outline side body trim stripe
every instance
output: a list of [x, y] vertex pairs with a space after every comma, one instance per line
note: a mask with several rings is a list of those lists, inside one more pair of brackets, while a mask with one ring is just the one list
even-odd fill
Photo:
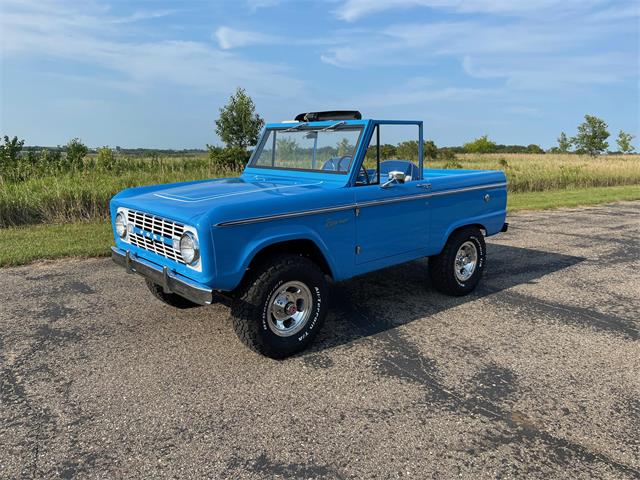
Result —
[[415, 195], [408, 195], [378, 200], [373, 200], [345, 205], [292, 212], [271, 215], [221, 222], [215, 225], [217, 227], [225, 227], [249, 224], [287, 218], [293, 218], [310, 215], [348, 210], [353, 209], [370, 207], [416, 200], [434, 197], [494, 188], [506, 187], [507, 183], [503, 182], [462, 188], [446, 190], [437, 192], [432, 192]]

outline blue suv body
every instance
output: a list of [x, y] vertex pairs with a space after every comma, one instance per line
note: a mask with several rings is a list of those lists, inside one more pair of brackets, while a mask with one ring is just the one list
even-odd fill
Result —
[[[253, 349], [273, 357], [282, 357], [299, 350], [312, 340], [325, 315], [328, 295], [326, 280], [338, 281], [422, 257], [430, 257], [430, 272], [435, 288], [459, 296], [474, 288], [484, 268], [484, 237], [506, 230], [506, 179], [502, 171], [423, 169], [423, 129], [421, 121], [393, 121], [362, 119], [357, 112], [310, 113], [293, 122], [267, 124], [244, 172], [238, 177], [133, 188], [122, 191], [113, 198], [110, 206], [115, 240], [112, 255], [116, 262], [146, 277], [149, 287], [158, 298], [175, 306], [206, 304], [223, 297], [233, 298], [238, 335]], [[406, 160], [386, 160], [380, 140], [380, 131], [388, 125], [415, 126], [418, 164]], [[446, 249], [454, 239], [455, 253]]]

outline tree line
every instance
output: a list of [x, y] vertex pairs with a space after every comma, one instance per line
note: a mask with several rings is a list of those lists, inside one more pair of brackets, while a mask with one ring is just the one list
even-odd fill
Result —
[[[245, 165], [264, 125], [264, 120], [256, 111], [254, 102], [244, 89], [238, 88], [227, 104], [220, 108], [219, 117], [215, 122], [215, 131], [225, 146], [206, 145], [211, 162], [227, 169], [239, 170]], [[92, 151], [77, 138], [71, 139], [66, 146], [54, 148], [24, 147], [24, 140], [4, 135], [4, 144], [0, 144], [0, 177], [6, 177], [7, 172], [18, 172], [19, 180], [35, 168], [45, 168], [57, 171], [72, 171], [82, 167], [85, 157]], [[596, 156], [608, 151], [609, 145], [607, 141], [610, 136], [606, 122], [596, 116], [585, 115], [584, 120], [577, 128], [576, 136], [569, 137], [565, 132], [561, 132], [557, 140], [557, 145], [548, 150], [549, 153], [572, 153]], [[545, 150], [538, 145], [505, 145], [496, 143], [484, 135], [460, 146], [439, 147], [431, 140], [424, 141], [425, 158], [455, 161], [455, 155], [462, 153], [519, 153], [544, 154]], [[155, 160], [160, 154], [197, 153], [202, 150], [162, 150], [126, 149], [103, 147], [95, 150], [98, 160], [106, 165], [113, 163], [118, 155], [145, 155]], [[385, 144], [380, 147], [386, 158], [397, 156], [408, 159], [413, 157], [417, 151], [417, 141], [408, 141], [395, 145]], [[616, 140], [618, 149], [616, 153], [628, 154], [634, 152], [633, 135], [620, 130]]]

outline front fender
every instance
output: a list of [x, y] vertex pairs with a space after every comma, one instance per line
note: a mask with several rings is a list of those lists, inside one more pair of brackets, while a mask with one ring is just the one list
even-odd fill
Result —
[[[316, 230], [306, 225], [297, 223], [293, 224], [284, 224], [280, 223], [276, 225], [262, 224], [231, 227], [213, 227], [214, 244], [221, 246], [215, 248], [217, 256], [217, 263], [220, 267], [218, 271], [215, 288], [227, 291], [237, 287], [250, 264], [259, 252], [266, 248], [275, 244], [295, 240], [308, 240], [315, 244], [324, 257], [334, 278], [340, 270], [335, 259], [326, 243]], [[242, 238], [243, 242], [238, 242], [237, 238]], [[235, 246], [232, 240], [236, 239]]]

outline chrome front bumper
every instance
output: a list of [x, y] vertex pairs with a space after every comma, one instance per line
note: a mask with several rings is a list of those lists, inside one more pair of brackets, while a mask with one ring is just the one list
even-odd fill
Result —
[[213, 299], [213, 290], [207, 286], [194, 282], [183, 277], [178, 279], [178, 275], [172, 272], [165, 266], [161, 268], [159, 266], [145, 260], [129, 252], [116, 247], [112, 247], [112, 258], [115, 263], [125, 268], [128, 273], [137, 273], [157, 284], [163, 287], [165, 293], [175, 293], [195, 303], [202, 305], [207, 305], [212, 303]]

